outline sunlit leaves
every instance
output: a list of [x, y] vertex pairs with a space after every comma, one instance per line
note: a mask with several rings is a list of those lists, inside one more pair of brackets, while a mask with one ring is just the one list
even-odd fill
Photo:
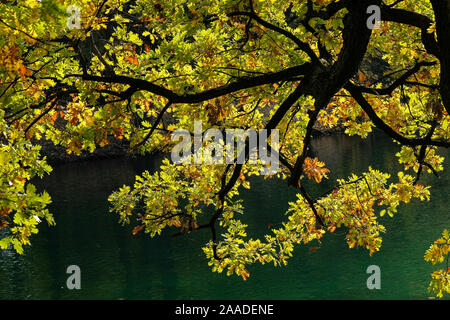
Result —
[[436, 148], [430, 148], [430, 147], [425, 150], [425, 156], [421, 164], [418, 159], [419, 157], [419, 148], [414, 148], [402, 146], [401, 151], [396, 154], [399, 159], [400, 163], [404, 164], [405, 170], [412, 168], [416, 173], [418, 171], [421, 165], [426, 164], [426, 169], [429, 173], [433, 172], [439, 172], [443, 170], [442, 164], [445, 159], [437, 154], [436, 153]]
[[412, 182], [413, 177], [399, 174], [399, 183], [388, 184], [389, 175], [380, 172], [376, 170], [370, 169], [368, 173], [363, 174], [361, 177], [353, 176], [346, 180], [339, 180], [339, 187], [335, 188], [330, 194], [318, 201], [319, 206], [318, 209], [325, 221], [334, 228], [344, 226], [348, 229], [347, 240], [349, 247], [361, 246], [366, 248], [372, 254], [380, 249], [381, 245], [381, 234], [386, 230], [379, 222], [376, 213], [376, 207], [381, 206], [380, 216], [382, 216], [387, 212], [391, 217], [397, 210], [397, 208], [401, 202], [408, 203], [412, 197], [419, 198], [422, 200], [428, 199], [429, 191], [422, 186], [414, 186]]
[[198, 227], [196, 220], [201, 211], [201, 206], [215, 206], [219, 205], [214, 200], [214, 192], [217, 192], [217, 186], [213, 183], [220, 171], [217, 169], [212, 171], [210, 167], [193, 166], [192, 168], [171, 164], [165, 159], [160, 171], [151, 175], [147, 172], [137, 177], [133, 190], [129, 187], [125, 186], [110, 196], [109, 200], [113, 205], [112, 211], [119, 213], [121, 223], [126, 224], [130, 223], [130, 216], [140, 214], [139, 222], [145, 225], [145, 232], [153, 236], [160, 233], [167, 225], [181, 228], [183, 232], [194, 230]]
[[323, 178], [327, 178], [327, 174], [331, 171], [329, 169], [325, 168], [324, 169], [325, 164], [316, 158], [313, 159], [308, 157], [305, 159], [304, 166], [304, 171], [306, 175], [307, 175], [309, 179], [314, 179], [317, 183], [321, 182]]
[[437, 296], [441, 298], [443, 297], [444, 293], [450, 293], [450, 269], [448, 263], [449, 256], [450, 252], [450, 232], [446, 229], [442, 232], [442, 237], [434, 241], [434, 242], [426, 252], [424, 257], [425, 261], [432, 262], [433, 265], [445, 262], [444, 269], [435, 271], [431, 274], [432, 279], [429, 285], [429, 290], [433, 292]]
[[23, 253], [23, 245], [30, 245], [30, 237], [38, 232], [37, 225], [43, 220], [47, 221], [50, 225], [54, 224], [53, 216], [49, 212], [46, 206], [51, 203], [50, 197], [46, 192], [38, 193], [33, 185], [29, 183], [30, 179], [36, 176], [42, 177], [45, 174], [50, 172], [51, 168], [46, 164], [45, 160], [40, 159], [39, 151], [41, 147], [33, 146], [14, 130], [9, 128], [0, 118], [0, 229], [8, 228], [8, 232], [2, 234], [2, 238], [0, 238], [0, 249], [6, 249], [12, 246], [19, 254]]

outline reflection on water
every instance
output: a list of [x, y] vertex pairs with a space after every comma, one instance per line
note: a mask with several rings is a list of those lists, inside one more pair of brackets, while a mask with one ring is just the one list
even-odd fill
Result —
[[[56, 227], [43, 227], [23, 256], [4, 250], [0, 255], [0, 299], [270, 299], [426, 299], [430, 272], [436, 268], [422, 259], [430, 243], [440, 235], [442, 229], [450, 226], [450, 218], [447, 210], [449, 177], [447, 172], [438, 180], [433, 177], [426, 177], [432, 184], [432, 201], [425, 203], [416, 201], [408, 206], [402, 206], [394, 220], [384, 216], [382, 220], [387, 229], [381, 251], [372, 257], [364, 249], [347, 249], [343, 232], [327, 235], [320, 249], [313, 253], [305, 246], [297, 247], [287, 267], [275, 268], [270, 265], [257, 265], [250, 267], [251, 276], [245, 283], [240, 277], [211, 273], [201, 248], [209, 239], [209, 233], [200, 231], [187, 236], [174, 238], [168, 233], [159, 238], [151, 239], [145, 235], [132, 236], [130, 227], [123, 227], [118, 224], [116, 215], [109, 213], [107, 197], [111, 192], [125, 184], [132, 184], [135, 176], [145, 170], [155, 170], [160, 160], [152, 158], [107, 160], [66, 164], [56, 167], [52, 175], [36, 183], [40, 189], [45, 188], [53, 197], [51, 208], [57, 223]], [[345, 178], [353, 172], [358, 173], [366, 171], [369, 166], [387, 172], [398, 167], [394, 154], [400, 149], [384, 136], [374, 135], [364, 140], [337, 135], [338, 136], [315, 138], [312, 153], [326, 163], [332, 171], [329, 182], [308, 186], [313, 194], [318, 195], [329, 189], [336, 178]], [[246, 209], [242, 219], [249, 224], [249, 236], [260, 236], [267, 231], [267, 224], [275, 225], [283, 221], [288, 202], [294, 200], [296, 191], [281, 181], [264, 182], [260, 179], [255, 179], [252, 190], [242, 192]], [[81, 290], [67, 290], [66, 285], [66, 268], [73, 264], [81, 267]], [[366, 287], [367, 267], [373, 264], [381, 267], [381, 290], [370, 291]]]

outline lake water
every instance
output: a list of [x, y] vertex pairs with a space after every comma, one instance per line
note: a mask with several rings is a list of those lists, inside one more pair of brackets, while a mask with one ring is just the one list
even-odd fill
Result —
[[[362, 248], [348, 249], [342, 229], [326, 236], [320, 249], [312, 253], [307, 246], [298, 246], [286, 267], [274, 268], [272, 264], [250, 266], [251, 277], [245, 282], [239, 277], [211, 272], [201, 248], [209, 239], [209, 230], [202, 230], [183, 237], [172, 238], [170, 231], [153, 240], [143, 233], [132, 237], [130, 227], [123, 227], [117, 223], [117, 215], [110, 213], [107, 198], [110, 193], [125, 184], [132, 184], [135, 176], [145, 170], [156, 170], [159, 159], [147, 157], [140, 159], [115, 159], [73, 163], [56, 166], [51, 176], [36, 182], [40, 189], [45, 189], [52, 195], [53, 203], [50, 208], [54, 215], [57, 225], [53, 227], [42, 226], [38, 235], [32, 237], [32, 246], [26, 248], [24, 255], [20, 256], [8, 250], [0, 253], [0, 299], [312, 299], [427, 299], [430, 295], [427, 291], [430, 273], [437, 268], [423, 260], [424, 253], [432, 241], [438, 238], [444, 228], [450, 228], [450, 217], [448, 208], [449, 174], [445, 171], [440, 179], [430, 176], [425, 179], [432, 182], [432, 200], [428, 202], [415, 201], [409, 205], [403, 205], [394, 219], [384, 216], [382, 220], [387, 229], [381, 250], [372, 257]], [[389, 171], [399, 167], [395, 154], [400, 148], [381, 134], [375, 134], [364, 140], [339, 135], [315, 138], [313, 151], [331, 170], [331, 182], [308, 186], [313, 194], [318, 195], [329, 189], [334, 178], [345, 178], [352, 172], [359, 173], [367, 171], [368, 165], [380, 170]], [[283, 181], [265, 181], [253, 178], [253, 188], [242, 192], [246, 211], [242, 219], [249, 224], [249, 236], [259, 236], [269, 231], [267, 225], [275, 225], [283, 220], [289, 201], [295, 200], [296, 190], [287, 187]], [[81, 269], [81, 290], [66, 289], [66, 270], [69, 265], [78, 265]], [[369, 265], [378, 265], [381, 269], [381, 290], [370, 290], [365, 286], [368, 275], [365, 271]], [[448, 159], [443, 166], [448, 167]]]

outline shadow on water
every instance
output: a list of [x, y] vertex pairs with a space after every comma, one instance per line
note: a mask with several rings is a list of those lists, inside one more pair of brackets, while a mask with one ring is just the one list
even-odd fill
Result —
[[[158, 238], [152, 239], [145, 235], [131, 236], [131, 227], [118, 225], [118, 216], [109, 212], [108, 194], [126, 184], [133, 184], [135, 176], [145, 170], [155, 171], [161, 159], [146, 157], [138, 159], [118, 159], [73, 163], [56, 166], [52, 174], [35, 184], [51, 194], [53, 202], [50, 208], [57, 222], [56, 227], [41, 227], [40, 233], [32, 239], [32, 246], [21, 256], [5, 250], [0, 254], [0, 299], [316, 299], [426, 299], [430, 272], [436, 268], [423, 260], [423, 255], [430, 244], [450, 222], [447, 208], [449, 179], [447, 172], [438, 180], [433, 177], [426, 177], [432, 184], [432, 201], [423, 203], [415, 201], [407, 206], [402, 206], [395, 218], [382, 217], [382, 222], [387, 228], [381, 252], [370, 257], [364, 249], [348, 249], [342, 231], [327, 235], [317, 251], [311, 252], [308, 246], [298, 246], [287, 267], [275, 268], [270, 265], [250, 266], [251, 276], [245, 283], [240, 277], [211, 273], [201, 248], [209, 239], [209, 233], [201, 231], [184, 237], [172, 238], [170, 232]], [[316, 156], [331, 169], [330, 180], [318, 185], [307, 185], [313, 195], [319, 195], [330, 188], [335, 178], [346, 178], [353, 172], [357, 174], [368, 170], [369, 166], [387, 172], [399, 168], [395, 154], [400, 148], [381, 134], [375, 134], [364, 140], [339, 135], [316, 138], [313, 144], [312, 156]], [[259, 236], [269, 232], [268, 224], [275, 225], [284, 220], [289, 201], [295, 200], [296, 191], [281, 181], [264, 181], [258, 178], [253, 180], [253, 189], [242, 191], [246, 211], [242, 219], [249, 224], [249, 236]], [[366, 268], [373, 263], [381, 268], [382, 290], [372, 290], [366, 288]], [[80, 266], [82, 290], [68, 290], [66, 268], [73, 264]]]

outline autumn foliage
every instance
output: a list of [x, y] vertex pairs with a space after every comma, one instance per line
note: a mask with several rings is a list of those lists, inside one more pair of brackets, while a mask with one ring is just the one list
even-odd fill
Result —
[[[252, 188], [252, 176], [260, 175], [262, 163], [204, 165], [180, 165], [166, 160], [157, 173], [143, 172], [132, 186], [124, 186], [109, 196], [112, 210], [123, 224], [133, 224], [133, 234], [159, 235], [168, 228], [179, 234], [210, 231], [211, 240], [202, 248], [213, 271], [239, 275], [245, 281], [250, 275], [247, 267], [255, 263], [285, 265], [293, 253], [294, 246], [320, 241], [327, 232], [343, 231], [349, 248], [363, 247], [372, 255], [381, 249], [384, 229], [378, 218], [384, 215], [395, 217], [401, 205], [410, 203], [413, 198], [428, 200], [431, 192], [421, 177], [427, 173], [438, 177], [445, 165], [439, 150], [450, 147], [450, 79], [450, 60], [448, 27], [450, 1], [313, 0], [295, 1], [275, 0], [151, 1], [131, 0], [79, 1], [19, 0], [1, 2], [0, 11], [0, 229], [0, 249], [14, 248], [20, 254], [41, 221], [55, 222], [46, 208], [51, 196], [37, 192], [29, 180], [52, 171], [40, 153], [39, 141], [47, 140], [66, 149], [68, 153], [78, 155], [106, 146], [114, 140], [123, 140], [133, 153], [170, 152], [174, 145], [170, 135], [176, 128], [194, 132], [194, 120], [202, 121], [205, 130], [234, 128], [280, 130], [279, 172], [266, 179], [281, 179], [298, 191], [297, 200], [289, 204], [285, 221], [267, 230], [268, 234], [260, 239], [249, 239], [240, 215], [245, 213], [245, 205], [239, 196], [242, 188]], [[369, 167], [364, 173], [337, 179], [334, 189], [315, 199], [307, 188], [306, 180], [319, 184], [330, 175], [324, 162], [310, 154], [312, 136], [316, 127], [344, 130], [346, 134], [366, 138], [376, 127], [402, 146], [397, 155], [402, 171], [385, 173]], [[448, 269], [433, 275], [432, 288], [440, 297], [448, 288]], [[379, 5], [382, 15], [381, 28], [372, 30], [367, 27], [369, 5]], [[435, 263], [448, 251], [442, 241], [448, 241], [446, 232], [425, 257]], [[67, 13], [69, 5], [78, 5], [79, 18]], [[68, 28], [67, 20], [80, 19], [79, 28]]]

